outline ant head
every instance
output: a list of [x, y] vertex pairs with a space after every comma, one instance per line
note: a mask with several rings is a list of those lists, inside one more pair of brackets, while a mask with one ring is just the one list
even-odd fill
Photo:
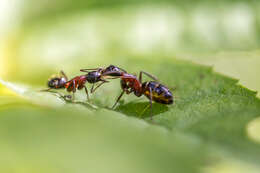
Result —
[[65, 78], [63, 77], [54, 77], [50, 79], [47, 84], [49, 88], [56, 88], [56, 89], [60, 88], [64, 88], [64, 86], [66, 83], [67, 82]]
[[109, 66], [103, 70], [103, 71], [102, 75], [108, 77], [108, 76], [113, 77], [119, 77], [123, 75], [125, 73], [127, 73], [125, 70], [113, 65], [111, 65]]
[[105, 72], [125, 72], [126, 74], [126, 71], [116, 66], [112, 65], [108, 66], [104, 71]]
[[118, 77], [122, 76], [122, 72], [118, 71], [108, 71], [106, 72], [105, 72], [101, 75], [106, 76], [114, 77]]

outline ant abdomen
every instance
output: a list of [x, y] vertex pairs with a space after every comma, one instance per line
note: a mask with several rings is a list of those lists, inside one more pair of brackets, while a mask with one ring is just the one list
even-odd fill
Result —
[[[145, 82], [142, 84], [143, 92], [146, 97], [150, 98], [150, 94], [152, 96], [152, 100], [159, 103], [164, 104], [172, 104], [173, 102], [173, 96], [170, 90], [165, 86], [159, 83], [154, 81], [149, 81], [151, 82]], [[151, 90], [151, 94], [150, 92]]]

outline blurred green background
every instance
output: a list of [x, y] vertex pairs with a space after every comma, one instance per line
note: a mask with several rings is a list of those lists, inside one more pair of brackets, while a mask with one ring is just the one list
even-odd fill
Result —
[[[13, 91], [0, 84], [0, 135], [4, 142], [0, 143], [1, 161], [0, 172], [136, 172], [195, 172], [218, 173], [259, 172], [260, 155], [260, 119], [250, 121], [260, 115], [259, 99], [254, 98], [254, 93], [234, 86], [237, 81], [212, 73], [212, 69], [216, 72], [239, 80], [239, 84], [253, 91], [260, 91], [260, 49], [260, 2], [256, 0], [247, 1], [239, 0], [163, 0], [159, 1], [151, 0], [52, 0], [0, 0], [0, 78], [19, 85], [8, 85]], [[108, 109], [120, 91], [117, 81], [103, 88], [92, 97], [99, 110], [95, 111], [84, 106], [70, 104], [60, 108], [63, 102], [51, 95], [46, 98], [30, 92], [30, 90], [38, 90], [46, 87], [46, 81], [52, 74], [56, 74], [62, 69], [71, 77], [79, 74], [79, 69], [111, 65], [117, 65], [134, 74], [143, 69], [159, 77], [160, 80], [171, 88], [177, 87], [175, 107], [168, 108], [155, 104], [156, 119], [160, 126], [126, 115], [135, 116], [142, 111], [146, 102], [130, 102], [137, 99], [133, 96], [125, 97], [128, 101], [115, 112]], [[86, 99], [82, 92], [76, 96], [81, 99]], [[213, 94], [224, 94], [217, 97]], [[198, 66], [190, 63], [204, 65]], [[200, 83], [201, 78], [206, 79]], [[53, 98], [54, 102], [48, 101]]]
[[[240, 79], [242, 84], [253, 90], [260, 90], [260, 84], [257, 78], [259, 62], [259, 53], [258, 49], [260, 42], [260, 28], [259, 1], [226, 0], [214, 1], [201, 0], [195, 1], [172, 1], [164, 0], [159, 2], [150, 0], [142, 1], [115, 0], [109, 1], [98, 0], [80, 1], [61, 0], [47, 1], [14, 0], [10, 1], [1, 1], [1, 9], [1, 51], [1, 76], [14, 80], [28, 81], [38, 83], [42, 82], [41, 78], [46, 78], [49, 74], [65, 68], [68, 73], [78, 71], [79, 67], [90, 67], [104, 64], [104, 59], [115, 57], [124, 61], [125, 57], [129, 57], [137, 55], [160, 55], [172, 58], [184, 58], [199, 63], [213, 66], [215, 70], [233, 77]], [[73, 62], [74, 66], [69, 65]], [[110, 63], [119, 64], [115, 62]]]

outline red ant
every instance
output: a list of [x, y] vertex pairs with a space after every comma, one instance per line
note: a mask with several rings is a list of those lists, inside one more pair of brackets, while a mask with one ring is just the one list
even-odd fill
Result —
[[[92, 93], [103, 84], [110, 81], [105, 80], [105, 78], [108, 79], [115, 79], [113, 78], [106, 78], [107, 76], [103, 74], [110, 72], [122, 72], [126, 73], [126, 71], [120, 68], [113, 65], [111, 65], [106, 68], [83, 69], [79, 70], [82, 72], [88, 72], [86, 75], [83, 75], [77, 76], [68, 81], [68, 77], [66, 75], [63, 71], [60, 72], [60, 76], [58, 77], [54, 77], [49, 80], [47, 84], [49, 88], [43, 91], [48, 91], [52, 89], [62, 89], [66, 88], [68, 92], [73, 92], [73, 95], [72, 100], [74, 100], [74, 94], [78, 88], [79, 91], [80, 90], [84, 88], [87, 96], [88, 101], [89, 100], [89, 96], [87, 88], [85, 85], [86, 82], [91, 83], [93, 84], [91, 88], [91, 93]], [[99, 85], [94, 88], [95, 83], [99, 82], [102, 81]], [[89, 71], [89, 70], [95, 70], [90, 72]], [[112, 74], [109, 76], [113, 76]]]
[[[142, 71], [139, 74], [139, 78], [138, 80], [136, 76], [123, 72], [116, 71], [114, 72], [107, 72], [106, 75], [117, 76], [121, 77], [121, 87], [123, 91], [120, 94], [112, 108], [113, 109], [119, 101], [123, 95], [124, 93], [129, 94], [133, 92], [138, 97], [144, 95], [149, 99], [150, 103], [150, 110], [151, 120], [152, 118], [152, 101], [154, 101], [163, 104], [172, 104], [173, 102], [173, 96], [170, 90], [165, 86], [159, 83], [156, 77], [146, 72]], [[153, 79], [155, 81], [150, 81], [142, 83], [142, 74], [144, 74]]]

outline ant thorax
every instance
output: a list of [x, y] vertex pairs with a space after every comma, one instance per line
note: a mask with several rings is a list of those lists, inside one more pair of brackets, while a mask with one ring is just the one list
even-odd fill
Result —
[[88, 82], [91, 83], [95, 83], [101, 80], [101, 73], [98, 71], [94, 71], [90, 72], [86, 75], [87, 79]]
[[129, 74], [124, 74], [124, 75], [121, 79], [121, 85], [122, 89], [131, 89], [130, 91], [134, 92], [135, 95], [139, 97], [142, 95], [142, 85], [138, 79], [137, 80], [136, 76]]

